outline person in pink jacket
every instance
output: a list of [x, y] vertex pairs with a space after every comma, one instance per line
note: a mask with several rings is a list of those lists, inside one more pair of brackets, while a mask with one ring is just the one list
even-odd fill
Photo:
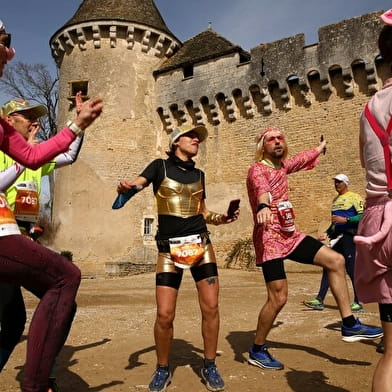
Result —
[[[365, 107], [360, 119], [360, 152], [361, 162], [366, 174], [366, 200], [364, 214], [358, 228], [358, 236], [354, 238], [357, 251], [355, 273], [355, 283], [359, 300], [364, 303], [378, 302], [380, 318], [384, 332], [384, 352], [376, 367], [373, 378], [372, 392], [388, 392], [392, 390], [392, 238], [391, 224], [392, 172], [391, 152], [392, 146], [391, 130], [392, 126], [392, 76], [384, 82], [383, 88], [373, 96]], [[381, 56], [386, 64], [392, 65], [392, 9], [382, 14], [381, 19], [385, 24], [380, 33], [378, 40], [378, 44]]]
[[[41, 299], [32, 318], [28, 335], [26, 362], [24, 368], [24, 378], [22, 384], [22, 392], [48, 392], [49, 375], [54, 360], [64, 343], [72, 322], [75, 298], [80, 282], [81, 275], [79, 269], [66, 258], [21, 235], [4, 193], [0, 193], [0, 282], [23, 286], [28, 290], [41, 294]], [[52, 138], [45, 142], [35, 146], [29, 145], [19, 133], [2, 119], [0, 119], [0, 149], [8, 155], [28, 168], [36, 169], [61, 153], [66, 152], [74, 139], [79, 135], [101, 114], [103, 106], [100, 99], [84, 102], [74, 122], [69, 122], [65, 128]], [[0, 78], [7, 62], [13, 58], [15, 52], [10, 46], [10, 36], [0, 20]]]

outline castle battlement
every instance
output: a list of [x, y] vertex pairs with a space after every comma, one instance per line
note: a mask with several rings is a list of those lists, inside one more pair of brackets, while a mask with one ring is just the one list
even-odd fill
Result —
[[63, 29], [52, 37], [51, 42], [51, 46], [52, 54], [58, 66], [60, 66], [64, 55], [77, 48], [82, 51], [87, 50], [87, 43], [91, 41], [94, 49], [100, 49], [103, 45], [107, 45], [111, 48], [116, 48], [119, 40], [126, 40], [126, 49], [132, 50], [138, 43], [142, 52], [147, 53], [151, 51], [159, 58], [170, 57], [181, 44], [170, 35], [155, 28], [150, 27], [137, 23], [124, 22], [113, 20], [106, 21], [86, 22], [70, 26]]
[[382, 78], [377, 69], [382, 62], [378, 55], [377, 40], [381, 25], [379, 17], [381, 12], [375, 12], [320, 28], [318, 32], [320, 42], [306, 46], [303, 33], [273, 42], [259, 45], [251, 50], [250, 60], [244, 62], [239, 53], [232, 53], [206, 61], [192, 64], [189, 76], [189, 65], [156, 75], [157, 91], [157, 110], [165, 130], [169, 132], [175, 125], [187, 122], [218, 124], [224, 121], [233, 122], [239, 117], [252, 118], [256, 112], [266, 115], [271, 114], [274, 109], [289, 110], [295, 105], [310, 106], [314, 100], [327, 100], [332, 93], [345, 98], [353, 97], [359, 85], [366, 86], [366, 94], [370, 95], [376, 92], [381, 84]]

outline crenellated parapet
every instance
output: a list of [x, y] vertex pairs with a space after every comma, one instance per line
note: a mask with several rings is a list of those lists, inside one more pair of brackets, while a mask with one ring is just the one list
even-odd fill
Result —
[[180, 67], [157, 73], [156, 77], [157, 91], [157, 110], [162, 122], [163, 128], [169, 131], [180, 122], [189, 121], [195, 123], [203, 122], [217, 125], [223, 121], [234, 122], [240, 117], [251, 118], [257, 113], [268, 116], [275, 110], [290, 111], [295, 105], [309, 107], [316, 101], [328, 100], [332, 94], [348, 99], [353, 98], [358, 90], [358, 84], [369, 95], [374, 94], [382, 84], [378, 69], [383, 60], [378, 55], [377, 40], [381, 25], [379, 18], [380, 12], [375, 12], [320, 28], [318, 32], [319, 41], [312, 45], [305, 45], [304, 34], [299, 34], [273, 42], [260, 45], [252, 49], [250, 58], [244, 60], [239, 53], [229, 53], [207, 61], [196, 62], [192, 64], [192, 75], [189, 74], [190, 65]]
[[68, 26], [56, 33], [51, 39], [50, 44], [52, 54], [58, 66], [60, 66], [64, 55], [68, 53], [76, 48], [81, 51], [87, 50], [89, 41], [93, 49], [100, 49], [104, 44], [111, 48], [116, 48], [119, 41], [126, 41], [125, 48], [132, 51], [137, 45], [143, 53], [153, 53], [156, 57], [161, 58], [170, 57], [181, 44], [171, 35], [154, 28], [140, 24], [131, 22], [123, 22], [114, 20], [110, 20], [80, 23], [75, 25]]

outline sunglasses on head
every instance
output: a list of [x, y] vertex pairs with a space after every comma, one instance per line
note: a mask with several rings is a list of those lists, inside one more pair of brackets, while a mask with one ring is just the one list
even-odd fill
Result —
[[280, 135], [272, 136], [267, 136], [264, 143], [271, 144], [275, 143], [275, 141], [282, 142], [286, 139], [285, 138], [283, 134]]

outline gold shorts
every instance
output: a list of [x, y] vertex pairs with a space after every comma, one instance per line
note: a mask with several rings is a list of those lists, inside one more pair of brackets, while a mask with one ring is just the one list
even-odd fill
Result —
[[[159, 252], [158, 255], [156, 269], [156, 273], [171, 272], [177, 272], [181, 270], [181, 269], [175, 266], [174, 262], [171, 258], [170, 253], [163, 252]], [[205, 244], [205, 252], [202, 259], [193, 266], [192, 268], [200, 266], [204, 264], [211, 263], [215, 263], [216, 265], [216, 260], [214, 251], [211, 243]]]

